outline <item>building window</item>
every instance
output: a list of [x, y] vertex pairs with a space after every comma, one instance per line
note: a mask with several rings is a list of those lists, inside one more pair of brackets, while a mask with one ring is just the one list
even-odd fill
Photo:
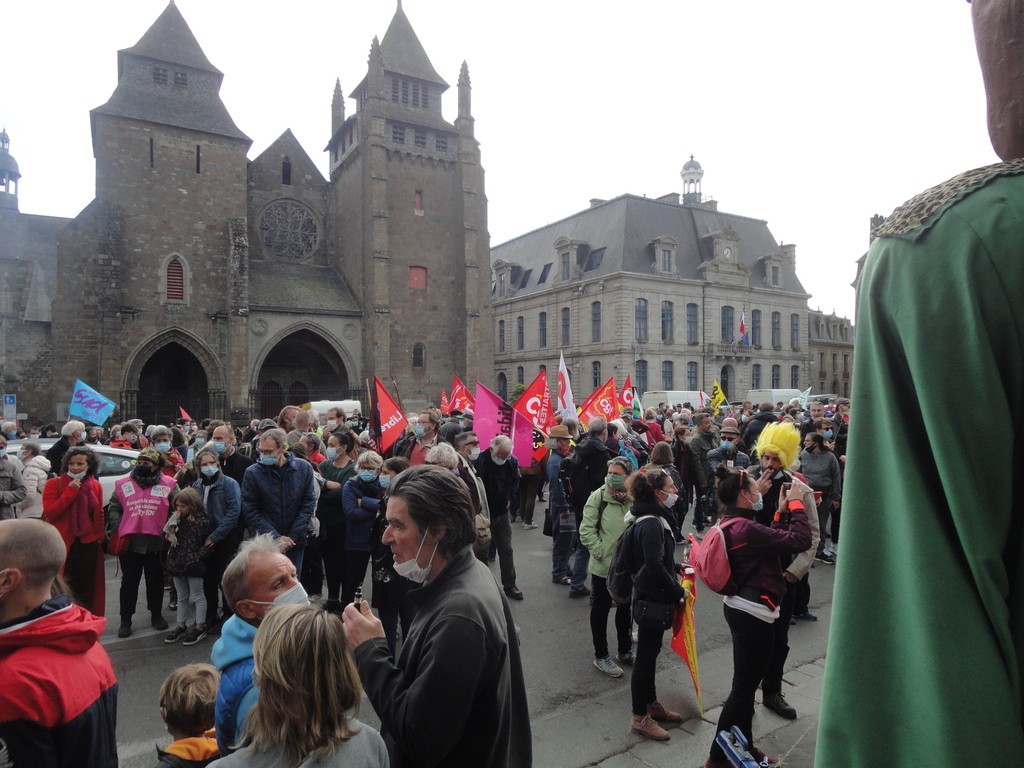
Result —
[[819, 370], [824, 376], [825, 366], [825, 352], [820, 352], [819, 355]]
[[435, 150], [439, 153], [448, 153], [448, 140], [446, 136], [441, 136], [439, 135], [435, 137]]
[[201, 174], [201, 146], [197, 144], [195, 148], [195, 170], [196, 174]]
[[166, 301], [181, 302], [185, 301], [184, 288], [184, 269], [182, 264], [175, 256], [167, 266], [166, 273]]
[[601, 386], [602, 382], [602, 373], [600, 361], [592, 361], [592, 377], [593, 387], [595, 390]]
[[396, 144], [405, 144], [405, 130], [404, 126], [396, 125], [392, 125], [392, 141]]
[[772, 365], [771, 370], [771, 388], [777, 388], [781, 387], [781, 365]]
[[186, 87], [188, 81], [187, 77], [187, 73], [183, 72], [175, 71], [174, 74], [174, 85], [181, 87]]
[[396, 103], [398, 103], [399, 99], [400, 79], [394, 76], [391, 80], [392, 91], [391, 94], [391, 100]]
[[160, 67], [153, 67], [153, 79], [156, 84], [167, 84], [168, 80], [168, 72], [166, 68]]
[[149, 164], [152, 169], [155, 164], [155, 145], [154, 138], [150, 137], [149, 142]]
[[838, 369], [838, 358], [837, 354], [832, 354], [832, 372], [833, 374], [837, 373]]
[[794, 389], [799, 389], [799, 365], [791, 365], [791, 381], [790, 386]]
[[843, 372], [848, 375], [850, 371], [849, 366], [849, 355], [844, 353], [843, 358]]
[[648, 338], [648, 300], [640, 298], [635, 301], [635, 339], [639, 342], [646, 342]]
[[551, 262], [545, 264], [543, 268], [539, 279], [538, 280], [538, 285], [544, 284], [547, 280], [553, 263]]
[[518, 351], [522, 351], [524, 349], [525, 329], [524, 316], [518, 316], [516, 322], [516, 347]]
[[755, 346], [760, 347], [762, 343], [762, 311], [756, 309], [752, 311], [751, 330], [751, 343]]
[[507, 376], [503, 372], [498, 374], [497, 381], [497, 393], [503, 400], [507, 400], [508, 390]]
[[401, 103], [408, 105], [409, 101], [409, 83], [406, 79], [402, 79], [401, 84]]
[[800, 320], [799, 315], [794, 313], [795, 314], [791, 314], [791, 349], [795, 350], [799, 350], [800, 346], [799, 342], [800, 340]]
[[291, 180], [292, 165], [289, 157], [285, 156], [282, 161], [282, 166], [281, 173], [283, 185], [291, 185], [292, 181]]
[[772, 286], [779, 287], [780, 271], [778, 266], [771, 266], [771, 278]]
[[425, 84], [422, 86], [421, 97], [421, 104], [422, 108], [427, 109], [429, 108], [429, 95], [430, 87]]
[[498, 297], [503, 299], [506, 295], [506, 274], [503, 272], [499, 272], [497, 276], [498, 287], [497, 288]]
[[423, 205], [423, 192], [420, 190], [416, 190], [414, 194], [414, 211], [415, 215], [423, 215], [424, 208]]
[[423, 290], [427, 289], [427, 268], [420, 266], [413, 266], [409, 268], [408, 281], [408, 286], [410, 289]]
[[757, 389], [761, 388], [761, 364], [755, 364], [752, 366], [751, 377], [751, 389]]
[[726, 305], [721, 308], [721, 339], [723, 343], [731, 343], [735, 341], [734, 330], [734, 307]]
[[412, 106], [416, 107], [420, 107], [420, 87], [419, 83], [414, 82], [411, 84], [412, 98]]
[[672, 390], [674, 387], [674, 365], [672, 361], [667, 360], [662, 363], [662, 382], [664, 390]]
[[427, 144], [427, 135], [425, 130], [416, 129], [414, 135], [414, 142], [416, 147], [425, 149]]
[[673, 338], [674, 312], [674, 304], [670, 301], [663, 301], [661, 307], [661, 340], [664, 342], [671, 342]]
[[539, 337], [538, 339], [540, 348], [547, 348], [547, 312], [540, 312], [538, 319]]
[[524, 384], [525, 376], [524, 366], [518, 366], [516, 370], [517, 384], [522, 385]]
[[498, 352], [501, 353], [505, 352], [505, 320], [498, 320]]
[[412, 353], [412, 368], [421, 368], [425, 367], [425, 350], [424, 345], [420, 343], [413, 344]]
[[687, 337], [687, 342], [691, 344], [697, 344], [699, 341], [699, 312], [698, 305], [694, 303], [689, 303], [686, 307]]
[[672, 251], [669, 249], [661, 249], [661, 271], [668, 273], [672, 272]]
[[686, 367], [687, 373], [687, 389], [691, 391], [696, 391], [698, 388], [698, 364], [695, 362], [688, 362]]
[[592, 342], [597, 343], [601, 341], [601, 302], [597, 301], [592, 303], [591, 307], [592, 311]]
[[772, 339], [772, 345], [774, 349], [781, 349], [781, 313], [777, 312], [773, 312], [771, 316], [772, 330], [771, 329]]
[[568, 347], [570, 344], [570, 308], [563, 308], [561, 311], [561, 343], [563, 347]]
[[570, 255], [567, 251], [566, 253], [561, 254], [561, 265], [562, 281], [569, 281], [571, 276], [570, 265]]
[[642, 395], [646, 390], [648, 382], [648, 362], [645, 360], [636, 360], [636, 385], [638, 392]]

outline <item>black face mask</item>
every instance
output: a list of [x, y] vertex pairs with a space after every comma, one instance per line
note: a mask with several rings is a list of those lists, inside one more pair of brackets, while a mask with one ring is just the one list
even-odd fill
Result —
[[155, 473], [154, 469], [147, 466], [137, 465], [134, 471], [137, 478], [146, 479], [153, 477]]

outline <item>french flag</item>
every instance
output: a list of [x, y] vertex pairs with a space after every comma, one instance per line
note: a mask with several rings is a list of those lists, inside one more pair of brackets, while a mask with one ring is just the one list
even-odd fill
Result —
[[751, 344], [745, 322], [745, 307], [741, 312], [741, 316], [739, 326], [739, 333], [740, 339], [743, 345], [748, 346]]

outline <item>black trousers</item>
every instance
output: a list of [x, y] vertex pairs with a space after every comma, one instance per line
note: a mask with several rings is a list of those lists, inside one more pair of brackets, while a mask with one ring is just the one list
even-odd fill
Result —
[[331, 525], [322, 522], [323, 530], [326, 535], [322, 536], [320, 544], [321, 555], [323, 562], [327, 586], [327, 599], [339, 599], [342, 584], [345, 574], [345, 522], [342, 520]]
[[[606, 585], [606, 579], [592, 574], [592, 600], [590, 616], [590, 622], [596, 658], [600, 659], [609, 655], [607, 636], [607, 623], [609, 614], [614, 606]], [[614, 619], [617, 643], [617, 650], [621, 655], [632, 650], [632, 641], [630, 636], [631, 622], [630, 605], [616, 605]]]
[[122, 575], [120, 590], [120, 619], [130, 621], [135, 612], [141, 580], [145, 574], [147, 607], [151, 614], [162, 614], [163, 592], [163, 569], [159, 552], [148, 552], [144, 554], [128, 552], [119, 556]]
[[[750, 744], [754, 744], [752, 733], [752, 721], [756, 691], [765, 674], [772, 656], [775, 639], [775, 626], [782, 621], [781, 617], [773, 623], [768, 623], [743, 611], [723, 606], [726, 621], [732, 636], [734, 668], [731, 691], [723, 707], [715, 734], [738, 725]], [[713, 741], [710, 753], [711, 760], [725, 763], [726, 759], [723, 750]]]
[[[226, 620], [233, 612], [233, 606], [228, 606], [226, 598], [221, 598], [220, 584], [227, 566], [236, 553], [240, 542], [240, 534], [237, 528], [229, 533], [223, 540], [215, 544], [211, 553], [205, 562], [206, 570], [204, 575], [203, 590], [206, 598], [207, 608], [207, 626], [211, 625], [219, 620]], [[221, 614], [218, 619], [218, 604], [222, 604]]]
[[642, 716], [647, 714], [647, 705], [657, 701], [655, 681], [656, 661], [660, 651], [665, 630], [651, 628], [643, 624], [638, 624], [638, 633], [637, 648], [631, 678], [631, 691], [632, 713]]
[[797, 584], [786, 581], [787, 587], [780, 606], [780, 616], [772, 625], [774, 640], [769, 661], [765, 671], [762, 683], [763, 692], [765, 696], [781, 691], [783, 672], [790, 648], [788, 642], [788, 635], [790, 628], [790, 619], [793, 615], [797, 591]]
[[350, 551], [345, 551], [344, 576], [342, 587], [341, 601], [343, 606], [354, 601], [356, 589], [361, 586], [365, 578], [370, 556], [370, 551]]

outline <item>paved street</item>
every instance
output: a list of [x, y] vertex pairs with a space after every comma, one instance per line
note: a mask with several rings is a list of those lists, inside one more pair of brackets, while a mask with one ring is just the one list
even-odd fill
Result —
[[[550, 540], [539, 530], [524, 531], [515, 523], [513, 532], [518, 581], [526, 600], [511, 605], [520, 629], [534, 737], [534, 765], [540, 768], [575, 768], [597, 764], [605, 768], [639, 768], [643, 766], [702, 766], [719, 709], [727, 694], [731, 678], [731, 646], [721, 607], [721, 598], [705, 589], [697, 595], [697, 633], [705, 716], [700, 719], [688, 670], [666, 642], [659, 660], [659, 699], [692, 719], [679, 728], [669, 729], [673, 739], [666, 743], [647, 742], [629, 733], [629, 674], [613, 680], [594, 670], [588, 600], [569, 600], [566, 588], [550, 584]], [[214, 637], [190, 648], [163, 644], [164, 633], [151, 630], [144, 606], [136, 615], [136, 634], [125, 640], [116, 639], [118, 579], [113, 578], [115, 562], [108, 557], [107, 607], [108, 626], [103, 641], [111, 656], [120, 682], [118, 736], [121, 765], [125, 768], [147, 768], [153, 763], [154, 745], [169, 741], [157, 711], [157, 693], [164, 676], [179, 664], [208, 659]], [[812, 609], [821, 617], [817, 623], [799, 622], [790, 632], [791, 651], [786, 676], [788, 698], [802, 715], [792, 724], [757, 705], [754, 729], [760, 747], [785, 756], [784, 765], [805, 768], [812, 766], [822, 662], [825, 652], [832, 596], [833, 567], [819, 564], [811, 571]], [[365, 698], [360, 718], [376, 727], [378, 722]], [[165, 617], [173, 623], [173, 616], [165, 607]]]

